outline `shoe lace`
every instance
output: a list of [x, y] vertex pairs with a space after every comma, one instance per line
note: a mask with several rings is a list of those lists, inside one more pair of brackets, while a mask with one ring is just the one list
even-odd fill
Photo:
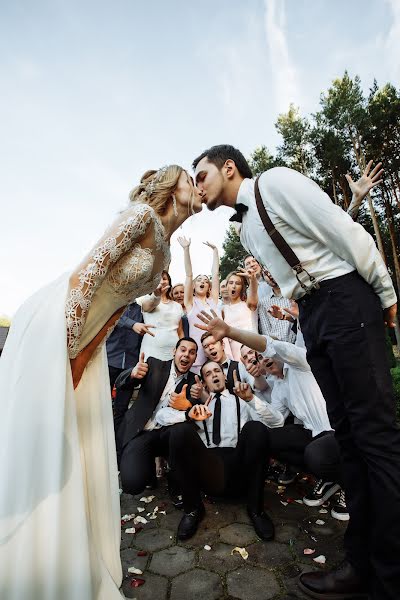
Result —
[[313, 489], [313, 492], [311, 493], [316, 494], [318, 492], [323, 482], [323, 479], [318, 479], [320, 480], [317, 480]]
[[343, 489], [341, 489], [339, 495], [339, 504], [343, 506], [344, 507], [346, 507], [346, 503], [345, 492]]

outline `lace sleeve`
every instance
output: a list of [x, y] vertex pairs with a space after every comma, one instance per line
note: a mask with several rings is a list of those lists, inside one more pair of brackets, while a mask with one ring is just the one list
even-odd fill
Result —
[[74, 358], [78, 355], [79, 342], [91, 303], [92, 297], [103, 281], [110, 266], [118, 261], [145, 233], [148, 225], [153, 215], [153, 211], [148, 205], [138, 204], [125, 218], [114, 225], [99, 242], [89, 254], [85, 260], [70, 277], [71, 287], [66, 303], [66, 314], [68, 349], [70, 358]]

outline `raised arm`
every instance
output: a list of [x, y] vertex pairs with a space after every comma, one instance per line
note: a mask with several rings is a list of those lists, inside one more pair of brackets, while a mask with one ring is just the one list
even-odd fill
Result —
[[241, 268], [239, 268], [237, 272], [244, 277], [245, 277], [248, 283], [247, 298], [246, 302], [248, 307], [251, 311], [255, 311], [258, 306], [258, 282], [255, 272], [251, 271]]
[[370, 172], [373, 162], [371, 159], [368, 163], [361, 177], [358, 181], [354, 182], [350, 174], [346, 174], [345, 176], [348, 182], [353, 195], [351, 203], [347, 211], [354, 221], [357, 221], [359, 210], [362, 202], [372, 188], [378, 185], [383, 181], [379, 178], [383, 175], [382, 163], [380, 162], [375, 166], [371, 172]]
[[182, 247], [184, 251], [185, 280], [184, 291], [184, 303], [187, 312], [191, 312], [190, 311], [193, 305], [193, 276], [191, 260], [190, 255], [190, 246], [191, 240], [184, 237], [178, 237], [178, 242]]
[[105, 278], [110, 267], [115, 263], [131, 248], [133, 244], [139, 242], [145, 237], [147, 228], [154, 214], [152, 209], [144, 204], [138, 204], [128, 211], [111, 227], [77, 268], [70, 276], [70, 288], [65, 307], [67, 327], [68, 350], [70, 358], [75, 358], [79, 350], [79, 343], [93, 296]]
[[209, 242], [202, 242], [207, 246], [213, 250], [212, 276], [212, 282], [211, 297], [217, 305], [219, 299], [220, 286], [219, 275], [219, 256], [217, 247]]
[[265, 336], [248, 331], [235, 328], [230, 326], [217, 315], [212, 309], [210, 314], [203, 310], [197, 315], [198, 319], [202, 321], [203, 325], [195, 323], [195, 326], [200, 329], [211, 333], [216, 341], [222, 340], [225, 337], [235, 340], [259, 352], [264, 352], [266, 348], [266, 340]]

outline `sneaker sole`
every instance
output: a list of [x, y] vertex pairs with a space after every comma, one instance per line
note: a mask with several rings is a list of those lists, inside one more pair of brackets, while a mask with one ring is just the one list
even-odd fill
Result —
[[305, 497], [303, 497], [303, 503], [311, 507], [320, 506], [325, 503], [328, 499], [338, 491], [340, 490], [340, 486], [336, 483], [330, 490], [323, 495], [321, 499], [317, 500], [310, 500]]
[[297, 584], [300, 589], [304, 593], [308, 596], [317, 600], [369, 600], [370, 596], [366, 593], [318, 593], [311, 590], [304, 585], [301, 581], [300, 576], [297, 580]]
[[331, 516], [336, 519], [342, 521], [349, 521], [350, 519], [349, 513], [339, 513], [337, 512], [333, 509], [331, 509]]

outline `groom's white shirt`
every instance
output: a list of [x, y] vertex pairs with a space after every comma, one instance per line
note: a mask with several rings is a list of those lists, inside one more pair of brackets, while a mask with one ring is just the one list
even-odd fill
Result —
[[[354, 222], [348, 214], [333, 203], [327, 194], [313, 181], [294, 170], [284, 167], [276, 167], [262, 174], [259, 180], [259, 186], [264, 205], [274, 225], [298, 257], [303, 267], [319, 281], [335, 278], [356, 270], [370, 284], [380, 299], [383, 309], [397, 302], [395, 291], [389, 274], [373, 239], [360, 224]], [[280, 288], [284, 297], [297, 299], [304, 295], [304, 291], [299, 284], [293, 271], [278, 250], [265, 230], [256, 208], [253, 179], [244, 179], [238, 192], [237, 203], [245, 204], [249, 209], [243, 216], [240, 237], [243, 246], [263, 265], [270, 271]]]

